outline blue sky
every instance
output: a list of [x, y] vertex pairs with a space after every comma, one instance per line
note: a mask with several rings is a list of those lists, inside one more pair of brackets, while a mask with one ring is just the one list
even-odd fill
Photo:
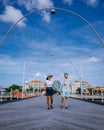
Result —
[[[56, 10], [56, 15], [51, 15], [50, 10], [46, 10], [42, 11], [30, 15], [17, 24], [4, 41], [0, 47], [0, 85], [6, 87], [12, 84], [17, 84], [22, 85], [23, 79], [24, 65], [25, 67], [25, 80], [30, 81], [33, 79], [39, 79], [44, 81], [46, 76], [50, 73], [54, 75], [54, 79], [62, 80], [64, 72], [68, 72], [70, 76], [72, 82], [80, 77], [85, 81], [89, 82], [93, 86], [104, 86], [104, 48], [101, 44], [94, 32], [90, 29], [88, 25], [79, 18], [74, 15], [60, 10]], [[104, 42], [104, 0], [61, 0], [59, 1], [53, 0], [0, 0], [0, 41], [10, 27], [19, 19], [24, 15], [30, 11], [34, 9], [39, 9], [53, 7], [64, 8], [75, 12], [83, 17], [91, 24], [101, 37]]]

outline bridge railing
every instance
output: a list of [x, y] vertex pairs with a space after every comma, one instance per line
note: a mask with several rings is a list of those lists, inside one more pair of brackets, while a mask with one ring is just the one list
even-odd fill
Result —
[[0, 91], [0, 100], [1, 102], [9, 99], [10, 100], [12, 100], [12, 93], [10, 92], [4, 91]]
[[99, 94], [94, 95], [82, 94], [83, 95], [79, 94], [71, 94], [70, 97], [80, 99], [93, 100], [91, 101], [97, 100], [101, 100], [99, 101], [104, 102], [104, 94], [101, 94], [97, 95]]

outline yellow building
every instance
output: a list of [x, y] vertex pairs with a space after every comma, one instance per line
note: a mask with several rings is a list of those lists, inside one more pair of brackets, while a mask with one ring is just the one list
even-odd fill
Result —
[[44, 84], [42, 81], [38, 80], [33, 80], [28, 84], [35, 89], [36, 87], [38, 89], [43, 88]]
[[99, 91], [98, 90], [104, 91], [104, 86], [98, 86], [92, 89]]

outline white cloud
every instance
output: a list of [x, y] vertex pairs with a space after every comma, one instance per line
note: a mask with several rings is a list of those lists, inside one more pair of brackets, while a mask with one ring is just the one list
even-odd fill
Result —
[[[92, 47], [97, 47], [98, 45], [98, 47], [102, 46], [102, 44], [100, 40], [98, 38], [94, 31], [86, 24], [84, 24], [86, 25], [79, 28], [72, 30], [70, 33], [72, 37], [75, 36], [76, 36], [82, 39], [83, 42], [87, 44], [85, 45], [91, 45], [88, 47], [94, 46]], [[104, 21], [96, 21], [91, 23], [90, 23], [99, 35], [102, 41], [104, 41], [104, 37], [103, 39], [104, 36], [104, 32], [103, 34], [104, 30], [104, 27], [103, 29], [104, 23]]]
[[48, 12], [44, 11], [41, 15], [43, 16], [43, 20], [47, 22], [50, 22], [50, 14]]
[[12, 58], [11, 56], [7, 55], [2, 55], [2, 58], [0, 58], [0, 67], [1, 65], [0, 69], [0, 73], [21, 73], [21, 67], [22, 69], [21, 63]]
[[[80, 0], [85, 3], [89, 6], [95, 7], [99, 4], [99, 0]], [[64, 5], [65, 4], [72, 5], [74, 0], [63, 0]]]
[[89, 6], [95, 7], [99, 4], [99, 0], [84, 0], [85, 3]]
[[[6, 6], [4, 13], [0, 15], [0, 19], [5, 22], [7, 22], [15, 24], [19, 19], [23, 17], [23, 16], [22, 12], [18, 9], [15, 8], [11, 6]], [[21, 27], [24, 27], [25, 25], [25, 20], [27, 19], [24, 19], [17, 24], [17, 25]]]
[[69, 5], [72, 5], [73, 1], [74, 0], [63, 0], [63, 3], [67, 4], [66, 3]]
[[[19, 5], [23, 5], [26, 9], [26, 10], [30, 11], [34, 9], [39, 9], [53, 7], [53, 2], [50, 0], [27, 0], [29, 1], [25, 0], [21, 1], [22, 0], [19, 0], [17, 1]], [[44, 11], [44, 13], [42, 10], [41, 15], [42, 16], [44, 21], [49, 22], [50, 20], [50, 14], [48, 12]]]
[[68, 63], [64, 63], [59, 65], [62, 65], [63, 67], [66, 66], [70, 66], [70, 64]]
[[90, 63], [99, 62], [100, 60], [100, 59], [94, 56], [91, 57], [83, 61], [86, 63]]
[[38, 9], [52, 7], [53, 6], [53, 2], [50, 0], [43, 0], [45, 1], [41, 0], [27, 0], [29, 1], [25, 0], [21, 1], [22, 0], [17, 0], [18, 4], [21, 5], [25, 6], [25, 8], [29, 11], [34, 9]]
[[44, 73], [38, 72], [35, 74], [36, 79], [38, 79], [42, 81], [44, 81], [46, 79], [46, 75]]

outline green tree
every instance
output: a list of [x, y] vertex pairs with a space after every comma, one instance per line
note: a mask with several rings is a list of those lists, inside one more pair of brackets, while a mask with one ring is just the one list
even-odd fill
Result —
[[22, 87], [18, 85], [14, 84], [4, 90], [8, 91], [6, 92], [11, 92], [11, 90], [12, 88], [12, 91], [16, 91], [17, 89], [20, 93], [22, 91]]
[[40, 92], [43, 92], [44, 90], [44, 88], [40, 88]]
[[38, 92], [38, 89], [36, 88], [33, 90], [36, 92]]
[[94, 94], [96, 95], [97, 94], [97, 90], [94, 90]]
[[29, 90], [31, 91], [29, 92], [33, 92], [33, 88], [31, 86]]
[[102, 95], [101, 94], [101, 90], [98, 90], [98, 94]]
[[87, 88], [88, 92], [89, 90], [90, 95], [92, 95], [93, 88]]
[[77, 94], [81, 94], [81, 88], [77, 88], [76, 91]]

